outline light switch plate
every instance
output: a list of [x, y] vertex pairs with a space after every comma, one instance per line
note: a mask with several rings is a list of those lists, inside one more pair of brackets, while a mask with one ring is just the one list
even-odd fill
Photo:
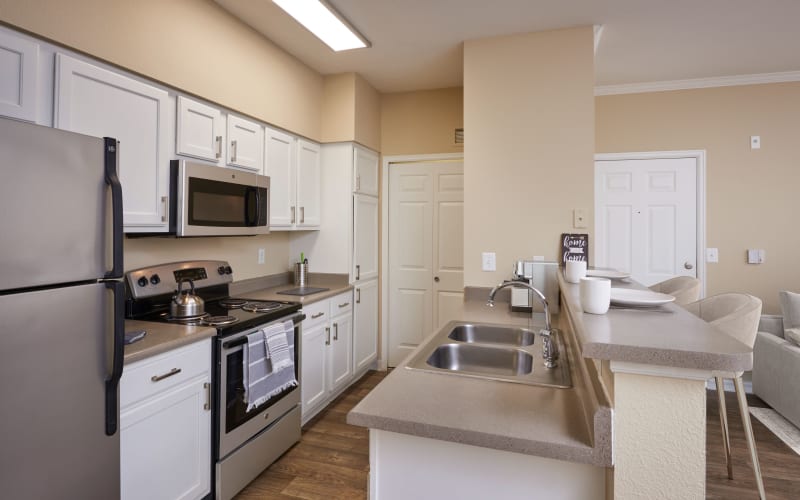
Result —
[[258, 251], [257, 263], [260, 264], [264, 264], [265, 262], [265, 248], [259, 248]]
[[747, 254], [747, 264], [762, 264], [765, 259], [765, 251], [762, 249], [748, 249]]
[[711, 263], [716, 263], [719, 261], [719, 257], [718, 248], [707, 248], [706, 251], [706, 262]]
[[482, 271], [496, 271], [496, 254], [493, 252], [482, 252]]

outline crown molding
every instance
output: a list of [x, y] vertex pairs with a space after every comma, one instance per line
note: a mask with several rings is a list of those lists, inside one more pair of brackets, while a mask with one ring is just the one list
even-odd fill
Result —
[[705, 78], [679, 80], [599, 86], [594, 86], [594, 96], [656, 92], [732, 86], [792, 82], [800, 81], [800, 71], [792, 71], [790, 72], [783, 72], [741, 75]]

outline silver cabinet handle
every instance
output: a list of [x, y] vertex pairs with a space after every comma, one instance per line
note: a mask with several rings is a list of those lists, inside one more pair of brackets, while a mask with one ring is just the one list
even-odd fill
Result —
[[296, 209], [293, 205], [291, 208], [291, 222], [293, 225], [296, 221]]
[[688, 270], [694, 269], [693, 268], [694, 266], [689, 262], [688, 261], [684, 263], [684, 268]]
[[357, 192], [360, 191], [360, 184], [361, 186], [360, 179], [360, 175], [357, 175], [356, 178], [356, 190]]
[[305, 222], [304, 212], [304, 208], [302, 205], [300, 208], [300, 222], [301, 224]]
[[216, 148], [215, 156], [218, 160], [221, 157], [222, 153], [222, 136], [216, 136], [215, 141], [215, 150]]
[[237, 155], [238, 149], [237, 144], [237, 140], [233, 140], [232, 142], [231, 140], [231, 163], [235, 163], [237, 160]]
[[210, 390], [211, 384], [207, 382], [202, 385], [203, 386], [206, 392], [206, 402], [204, 405], [204, 410], [210, 411], [211, 407], [211, 392]]
[[162, 214], [161, 219], [162, 222], [166, 222], [167, 218], [168, 206], [167, 200], [168, 202], [168, 197], [166, 196], [162, 196], [161, 199], [163, 210]]
[[338, 305], [339, 308], [343, 308], [348, 306], [351, 304], [348, 302], [343, 303]]
[[334, 331], [334, 341], [338, 341], [338, 323], [334, 323], [333, 325]]
[[324, 314], [324, 312], [320, 312], [316, 314], [314, 314], [310, 317], [313, 319], [316, 319], [323, 316]]
[[356, 289], [357, 297], [356, 303], [359, 304], [361, 303], [361, 291], [360, 289]]
[[330, 340], [331, 342], [330, 335], [330, 328], [328, 327], [325, 328], [326, 334], [326, 340], [325, 345], [330, 345]]
[[356, 265], [356, 275], [355, 279], [358, 280], [360, 280], [360, 265]]
[[175, 375], [181, 372], [183, 370], [179, 368], [172, 368], [168, 373], [161, 375], [155, 375], [151, 377], [151, 381], [153, 382], [157, 382], [165, 379]]

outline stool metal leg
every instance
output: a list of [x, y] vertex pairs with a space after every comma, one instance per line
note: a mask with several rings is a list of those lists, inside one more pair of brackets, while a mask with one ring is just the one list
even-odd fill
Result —
[[731, 455], [731, 451], [727, 417], [727, 413], [724, 390], [724, 381], [722, 377], [715, 377], [715, 381], [717, 389], [720, 423], [722, 429], [724, 450], [725, 452], [728, 475], [728, 479], [733, 479], [733, 469]]
[[741, 376], [734, 377], [734, 383], [744, 428], [752, 463], [753, 468], [759, 493], [760, 499], [764, 500], [766, 497], [757, 453], [747, 401]]

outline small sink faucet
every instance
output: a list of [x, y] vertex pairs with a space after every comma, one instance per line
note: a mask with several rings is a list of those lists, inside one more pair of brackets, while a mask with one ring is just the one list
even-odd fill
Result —
[[[494, 297], [499, 290], [510, 287], [525, 288], [533, 292], [541, 302], [543, 306], [545, 318], [545, 328], [539, 332], [543, 340], [543, 357], [546, 368], [553, 368], [558, 365], [559, 351], [556, 343], [554, 340], [557, 330], [552, 328], [549, 307], [547, 299], [538, 289], [527, 283], [522, 281], [509, 281], [497, 285], [490, 291], [487, 303], [488, 307], [494, 307]], [[532, 309], [531, 315], [532, 319], [536, 317]]]

